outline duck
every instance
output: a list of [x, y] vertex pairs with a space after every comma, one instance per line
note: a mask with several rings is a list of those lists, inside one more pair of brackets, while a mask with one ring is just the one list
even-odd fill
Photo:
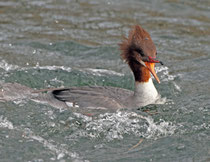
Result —
[[[153, 42], [149, 33], [139, 25], [136, 25], [131, 28], [128, 37], [124, 37], [121, 43], [119, 43], [119, 48], [121, 52], [120, 56], [124, 62], [128, 64], [133, 74], [135, 82], [134, 83], [134, 91], [126, 89], [116, 87], [106, 86], [86, 86], [78, 87], [60, 88], [50, 89], [32, 90], [27, 87], [17, 88], [20, 90], [27, 89], [26, 95], [30, 95], [30, 99], [37, 102], [45, 103], [57, 108], [62, 107], [68, 107], [91, 109], [110, 109], [133, 108], [137, 108], [145, 106], [151, 104], [155, 104], [160, 97], [158, 92], [153, 83], [151, 74], [157, 82], [160, 83], [160, 81], [155, 71], [155, 64], [158, 63], [163, 64], [162, 62], [156, 59], [157, 53], [155, 44]], [[0, 96], [4, 96], [1, 93]], [[9, 85], [7, 85], [8, 90]]]

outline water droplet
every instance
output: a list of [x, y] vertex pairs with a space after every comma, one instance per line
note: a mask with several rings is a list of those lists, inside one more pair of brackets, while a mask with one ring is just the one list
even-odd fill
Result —
[[63, 153], [59, 153], [61, 154], [58, 154], [57, 158], [58, 160], [64, 157], [66, 155]]
[[183, 145], [179, 145], [178, 147], [177, 145], [177, 150], [182, 150], [186, 147]]

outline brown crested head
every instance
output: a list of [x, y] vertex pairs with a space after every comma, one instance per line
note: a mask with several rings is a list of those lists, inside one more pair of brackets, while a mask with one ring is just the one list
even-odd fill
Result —
[[122, 59], [128, 63], [135, 76], [135, 80], [141, 82], [146, 82], [149, 80], [150, 76], [150, 72], [151, 72], [157, 81], [160, 82], [154, 70], [154, 63], [161, 63], [160, 61], [156, 60], [155, 61], [156, 55], [156, 48], [153, 42], [149, 33], [140, 26], [139, 25], [135, 25], [131, 30], [127, 39], [126, 37], [119, 45], [122, 52], [121, 55]]

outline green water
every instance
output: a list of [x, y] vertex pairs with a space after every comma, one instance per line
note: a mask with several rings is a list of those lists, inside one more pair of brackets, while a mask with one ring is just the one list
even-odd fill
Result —
[[[125, 110], [114, 112], [109, 112], [93, 117], [88, 116], [85, 112], [81, 113], [70, 110], [59, 110], [52, 107], [27, 100], [17, 100], [13, 102], [0, 103], [0, 161], [10, 162], [17, 161], [31, 161], [35, 162], [50, 161], [144, 161], [158, 161], [162, 162], [177, 161], [185, 162], [198, 161], [210, 161], [210, 66], [210, 46], [210, 1], [167, 0], [143, 1], [133, 0], [128, 2], [124, 0], [107, 1], [85, 0], [48, 0], [44, 1], [38, 0], [22, 0], [18, 1], [12, 0], [2, 0], [0, 4], [0, 83], [16, 82], [37, 89], [49, 87], [95, 85], [105, 85], [133, 89], [133, 79], [130, 71], [126, 64], [121, 61], [118, 44], [123, 35], [127, 35], [130, 27], [135, 24], [141, 24], [151, 35], [157, 47], [158, 59], [164, 62], [164, 66], [158, 65], [156, 70], [162, 84], [155, 84], [162, 97], [167, 97], [167, 102], [163, 105], [150, 105], [134, 111]], [[140, 140], [142, 140], [141, 144], [132, 149]]]

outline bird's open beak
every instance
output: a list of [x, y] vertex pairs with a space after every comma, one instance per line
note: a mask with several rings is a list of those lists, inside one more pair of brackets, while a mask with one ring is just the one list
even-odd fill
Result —
[[155, 71], [155, 63], [153, 63], [145, 62], [145, 64], [148, 69], [154, 77], [159, 84], [160, 82], [160, 81]]
[[149, 56], [148, 57], [141, 59], [143, 60], [139, 59], [138, 58], [138, 62], [147, 68], [151, 73], [159, 84], [160, 82], [160, 81], [155, 71], [155, 63], [160, 63], [162, 66], [163, 64], [161, 61], [157, 60], [156, 60], [153, 58]]

